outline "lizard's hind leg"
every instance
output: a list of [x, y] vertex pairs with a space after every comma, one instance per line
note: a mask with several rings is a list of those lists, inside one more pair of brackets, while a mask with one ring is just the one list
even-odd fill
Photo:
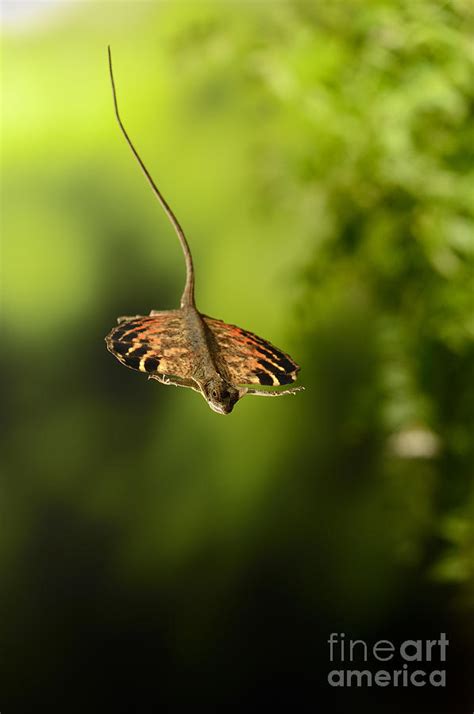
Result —
[[253, 389], [247, 389], [244, 395], [256, 396], [273, 397], [277, 397], [290, 394], [294, 394], [300, 391], [304, 391], [306, 389], [302, 386], [296, 386], [292, 388], [279, 391], [268, 391]]

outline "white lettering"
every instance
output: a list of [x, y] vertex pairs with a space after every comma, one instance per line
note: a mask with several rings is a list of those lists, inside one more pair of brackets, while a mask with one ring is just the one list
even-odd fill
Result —
[[441, 632], [440, 639], [438, 642], [440, 647], [440, 660], [444, 662], [445, 660], [446, 662], [446, 648], [448, 644], [449, 646], [449, 640], [446, 639], [446, 634]]
[[380, 670], [375, 673], [374, 680], [375, 678], [375, 683], [379, 686], [388, 686], [390, 683], [390, 674], [388, 671]]
[[353, 650], [355, 645], [358, 644], [362, 644], [364, 653], [363, 660], [365, 662], [367, 662], [367, 644], [362, 640], [350, 640], [349, 644], [349, 648], [350, 652], [349, 659], [352, 663], [354, 661]]
[[[415, 670], [411, 675], [411, 683], [415, 686], [425, 686], [426, 682], [425, 683], [424, 678], [426, 674], [424, 671], [420, 670]], [[417, 675], [421, 675], [423, 678], [421, 681], [417, 679]]]
[[[407, 661], [422, 661], [422, 644], [421, 640], [406, 640], [401, 644], [400, 649], [400, 653], [403, 658]], [[415, 651], [415, 654], [409, 654], [406, 649], [414, 647]]]
[[353, 677], [357, 680], [356, 686], [360, 687], [363, 685], [362, 680], [363, 677], [366, 677], [366, 686], [372, 686], [372, 673], [368, 670], [348, 670], [347, 673], [346, 682], [347, 686], [352, 686], [351, 681]]
[[344, 686], [344, 670], [332, 670], [328, 675], [328, 683], [332, 686], [336, 687], [337, 686]]
[[[376, 642], [373, 647], [373, 651], [374, 657], [381, 661], [385, 661], [389, 660], [393, 658], [393, 653], [395, 649], [394, 645], [388, 640], [381, 640]], [[389, 652], [385, 657], [378, 653], [381, 649], [383, 653], [387, 651]]]
[[439, 687], [439, 686], [444, 687], [446, 686], [446, 670], [433, 670], [430, 674], [429, 681], [432, 686]]

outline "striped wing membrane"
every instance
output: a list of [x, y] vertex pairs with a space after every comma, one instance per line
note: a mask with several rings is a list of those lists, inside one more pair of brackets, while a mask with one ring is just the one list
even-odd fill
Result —
[[288, 384], [294, 381], [300, 368], [289, 355], [283, 352], [267, 341], [250, 332], [238, 327], [207, 316], [203, 316], [204, 321], [212, 332], [218, 345], [221, 357], [224, 361], [232, 382], [237, 385], [256, 384], [275, 386]]
[[119, 318], [119, 323], [109, 334], [106, 338], [107, 348], [122, 364], [130, 368], [151, 374], [156, 373], [184, 378], [189, 377], [192, 371], [192, 358], [183, 338], [183, 321], [181, 311], [172, 311], [156, 312], [151, 316], [140, 316]]

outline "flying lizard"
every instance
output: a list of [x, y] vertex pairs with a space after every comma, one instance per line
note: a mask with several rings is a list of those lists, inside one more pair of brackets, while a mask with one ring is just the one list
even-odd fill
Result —
[[[300, 386], [278, 390], [279, 385], [289, 385], [294, 381], [300, 368], [292, 358], [266, 340], [242, 328], [205, 315], [198, 310], [195, 300], [195, 276], [192, 255], [183, 230], [177, 218], [155, 183], [130, 138], [120, 116], [112, 63], [110, 46], [108, 50], [109, 67], [115, 113], [121, 132], [176, 233], [184, 254], [186, 270], [186, 278], [179, 309], [163, 311], [152, 310], [148, 316], [118, 317], [117, 324], [105, 338], [108, 350], [125, 366], [146, 373], [149, 378], [163, 384], [190, 388], [202, 395], [212, 410], [220, 414], [229, 414], [240, 399], [246, 395], [272, 397], [293, 394], [305, 388]], [[249, 385], [263, 385], [266, 389], [257, 389]]]

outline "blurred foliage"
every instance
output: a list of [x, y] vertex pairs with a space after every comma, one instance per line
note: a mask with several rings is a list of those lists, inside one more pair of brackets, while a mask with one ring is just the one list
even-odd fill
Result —
[[[272, 3], [35, 3], [34, 17], [4, 23], [3, 118], [4, 327], [9, 347], [2, 357], [7, 411], [4, 448], [11, 473], [1, 483], [5, 526], [0, 544], [0, 575], [4, 586], [2, 630], [9, 647], [9, 676], [12, 692], [24, 666], [38, 668], [38, 682], [45, 681], [67, 651], [71, 657], [83, 627], [92, 642], [117, 632], [161, 638], [175, 668], [215, 668], [270, 611], [325, 634], [343, 624], [359, 635], [405, 624], [410, 637], [423, 609], [466, 636], [474, 595], [473, 406], [474, 12], [468, 0], [336, 0], [326, 3], [296, 1]], [[106, 44], [112, 44], [120, 104], [125, 121], [149, 168], [186, 229], [196, 261], [198, 305], [206, 313], [249, 328], [288, 350], [300, 364], [305, 393], [285, 400], [244, 400], [227, 420], [214, 415], [197, 395], [152, 384], [113, 362], [102, 341], [118, 316], [176, 307], [184, 279], [178, 244], [127, 151], [114, 123], [106, 63]], [[272, 648], [248, 634], [256, 650], [239, 675], [247, 678]], [[38, 663], [39, 645], [14, 649], [31, 631], [50, 644]], [[228, 639], [227, 649], [211, 651], [219, 631]], [[151, 618], [132, 628], [130, 609]]]

